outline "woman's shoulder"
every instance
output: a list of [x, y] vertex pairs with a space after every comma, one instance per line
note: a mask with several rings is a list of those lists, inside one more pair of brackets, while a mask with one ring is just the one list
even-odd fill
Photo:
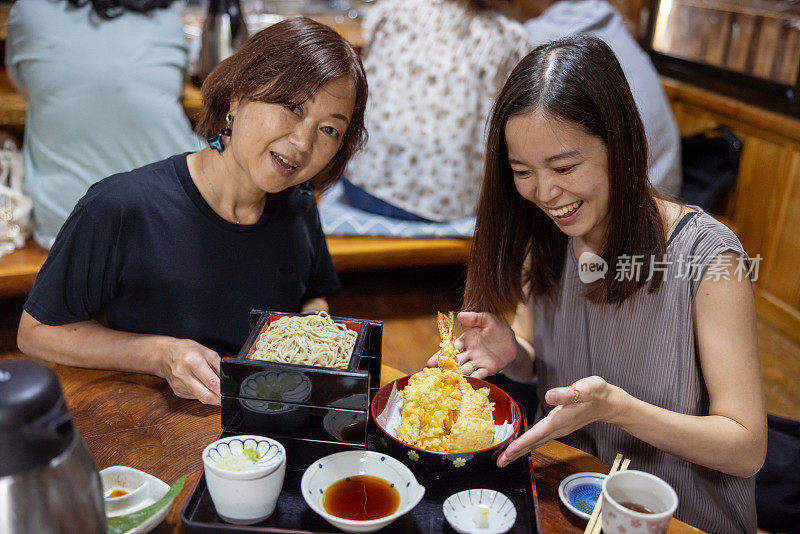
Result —
[[156, 200], [163, 194], [165, 188], [173, 188], [179, 181], [180, 162], [179, 157], [185, 159], [185, 155], [177, 155], [132, 170], [111, 175], [93, 184], [88, 190], [85, 196], [78, 201], [78, 206], [89, 207], [92, 211], [103, 210], [114, 210]]
[[674, 238], [667, 252], [674, 262], [676, 258], [696, 269], [703, 269], [716, 258], [726, 253], [732, 253], [736, 256], [740, 257], [745, 264], [749, 263], [750, 259], [739, 239], [734, 232], [710, 214], [700, 208]]

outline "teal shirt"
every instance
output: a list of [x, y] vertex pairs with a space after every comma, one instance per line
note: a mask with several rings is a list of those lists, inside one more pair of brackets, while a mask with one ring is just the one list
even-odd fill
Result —
[[24, 185], [33, 202], [37, 227], [35, 235], [38, 242], [49, 246], [77, 202], [92, 184], [109, 175], [134, 169], [177, 153], [198, 150], [205, 144], [195, 135], [180, 103], [187, 59], [187, 47], [179, 11], [172, 8], [155, 10], [146, 15], [128, 13], [111, 20], [99, 19], [88, 4], [76, 9], [64, 0], [23, 0], [15, 2], [9, 14], [6, 64], [13, 81], [28, 95], [28, 104], [23, 150]]

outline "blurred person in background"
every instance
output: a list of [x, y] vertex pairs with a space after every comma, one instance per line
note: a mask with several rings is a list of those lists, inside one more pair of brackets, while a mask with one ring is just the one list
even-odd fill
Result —
[[77, 202], [92, 184], [109, 175], [133, 169], [177, 153], [198, 150], [205, 145], [193, 132], [180, 102], [187, 60], [187, 48], [180, 11], [170, 5], [173, 0], [27, 0], [14, 3], [9, 14], [6, 63], [11, 79], [28, 100], [23, 148], [24, 186], [32, 199], [37, 226], [34, 236], [38, 244], [49, 249], [59, 230]]
[[663, 193], [675, 196], [679, 194], [682, 182], [680, 143], [680, 134], [657, 71], [647, 55], [636, 42], [625, 25], [622, 15], [605, 0], [524, 0], [525, 15], [535, 16], [525, 23], [530, 44], [534, 47], [574, 34], [588, 34], [602, 39], [613, 51], [621, 64], [644, 125], [649, 148], [648, 171], [650, 181]]
[[354, 207], [368, 212], [404, 220], [443, 222], [474, 215], [484, 163], [485, 125], [492, 102], [512, 69], [528, 50], [525, 31], [521, 24], [498, 11], [511, 5], [503, 0], [381, 0], [368, 12], [363, 27], [366, 45], [363, 55], [370, 86], [370, 99], [366, 121], [369, 137], [367, 145], [350, 163], [343, 181], [348, 202]]

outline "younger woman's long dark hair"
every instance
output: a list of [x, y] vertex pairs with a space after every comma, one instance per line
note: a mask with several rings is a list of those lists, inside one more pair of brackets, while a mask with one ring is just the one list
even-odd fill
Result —
[[[610, 196], [608, 233], [601, 254], [610, 267], [604, 278], [587, 286], [586, 296], [594, 302], [621, 304], [647, 282], [650, 256], [660, 260], [666, 249], [664, 227], [647, 174], [647, 145], [643, 126], [624, 74], [613, 52], [602, 40], [589, 36], [573, 36], [540, 46], [526, 56], [512, 71], [495, 104], [489, 122], [484, 180], [478, 206], [474, 243], [470, 259], [465, 296], [465, 309], [487, 311], [499, 314], [510, 310], [522, 299], [544, 297], [556, 299], [567, 252], [568, 238], [540, 208], [520, 195], [515, 186], [505, 138], [506, 123], [510, 118], [535, 112], [547, 117], [574, 123], [602, 140], [607, 149]], [[644, 262], [639, 280], [615, 279], [617, 259], [624, 255], [642, 255]], [[654, 272], [648, 291], [658, 290], [663, 277], [661, 272]], [[528, 284], [530, 293], [523, 296], [523, 287]]]
[[91, 3], [95, 13], [102, 18], [107, 19], [111, 19], [121, 15], [126, 11], [141, 13], [147, 13], [154, 9], [168, 7], [172, 4], [173, 0], [68, 0], [69, 4], [78, 7]]

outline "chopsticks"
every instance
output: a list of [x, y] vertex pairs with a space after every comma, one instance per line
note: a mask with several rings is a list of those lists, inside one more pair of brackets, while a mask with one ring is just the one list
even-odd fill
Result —
[[[598, 497], [598, 498], [589, 521], [584, 531], [584, 534], [598, 534], [601, 532], [602, 524], [601, 505], [602, 507], [602, 493]], [[609, 475], [619, 471], [626, 471], [630, 463], [630, 459], [623, 459], [623, 454], [619, 453], [616, 456], [609, 473]]]

